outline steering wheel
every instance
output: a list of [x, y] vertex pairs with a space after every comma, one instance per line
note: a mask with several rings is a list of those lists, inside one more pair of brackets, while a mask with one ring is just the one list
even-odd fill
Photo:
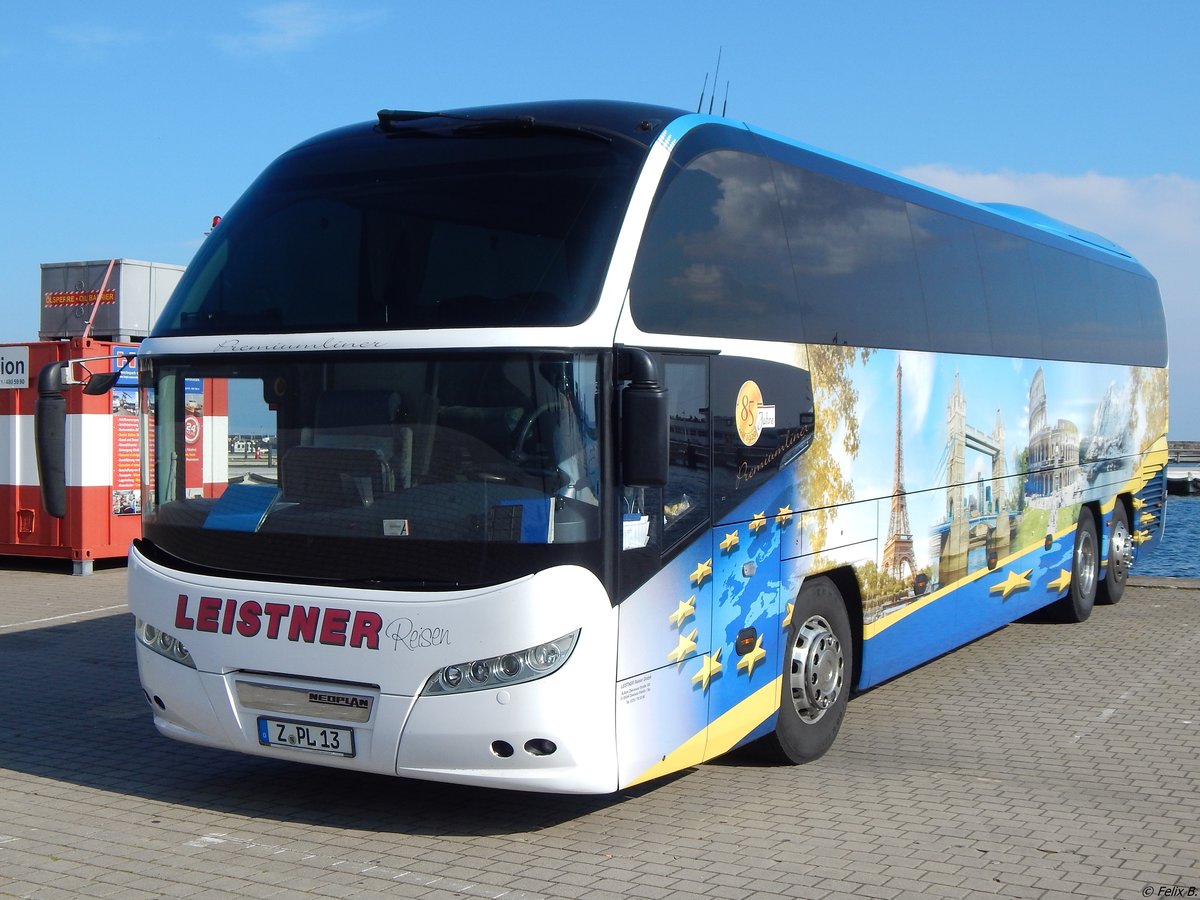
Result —
[[513, 445], [513, 458], [518, 461], [525, 458], [525, 447], [533, 431], [534, 423], [542, 416], [557, 409], [558, 403], [543, 403], [524, 415], [519, 422], [515, 430], [517, 436]]

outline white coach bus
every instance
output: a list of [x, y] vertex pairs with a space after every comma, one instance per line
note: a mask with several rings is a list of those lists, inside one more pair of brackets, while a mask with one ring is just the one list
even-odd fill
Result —
[[[628, 103], [558, 102], [437, 112], [399, 111], [304, 142], [271, 165], [208, 237], [138, 357], [144, 441], [143, 536], [130, 551], [129, 586], [141, 680], [159, 731], [171, 738], [268, 757], [407, 777], [543, 791], [614, 792], [750, 744], [771, 758], [799, 764], [831, 746], [851, 695], [1044, 606], [1073, 621], [1120, 597], [1130, 570], [1161, 536], [1166, 432], [1166, 339], [1156, 281], [1127, 253], [1105, 239], [1026, 210], [970, 203], [727, 119]], [[196, 437], [199, 395], [217, 428], [268, 434], [278, 465], [203, 492], [186, 489], [188, 442]]]

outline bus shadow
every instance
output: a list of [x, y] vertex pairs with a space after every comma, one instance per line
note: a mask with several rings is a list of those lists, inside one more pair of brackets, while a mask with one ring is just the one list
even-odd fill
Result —
[[[577, 796], [504, 791], [349, 772], [297, 763], [269, 760], [175, 742], [157, 734], [138, 682], [130, 617], [116, 615], [51, 627], [0, 634], [0, 680], [6, 687], [6, 739], [0, 742], [0, 784], [6, 770], [119, 795], [254, 818], [397, 834], [481, 836], [526, 832], [562, 823], [623, 802], [653, 788], [641, 787], [613, 795]], [[148, 805], [145, 820], [152, 821], [156, 812]]]

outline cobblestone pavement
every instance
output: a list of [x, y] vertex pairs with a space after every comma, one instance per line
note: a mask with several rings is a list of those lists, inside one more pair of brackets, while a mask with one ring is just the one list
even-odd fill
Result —
[[431, 898], [646, 897], [869, 897], [942, 896], [1085, 897], [1200, 896], [1200, 581], [1139, 580], [1117, 607], [1100, 607], [1085, 625], [1015, 624], [854, 699], [836, 747], [820, 761], [801, 768], [766, 767], [736, 755], [637, 790], [596, 798], [516, 794], [359, 775], [190, 747], [157, 736], [137, 683], [123, 568], [100, 569], [90, 578], [69, 577], [61, 568], [4, 565], [0, 574], [0, 897], [427, 897]]

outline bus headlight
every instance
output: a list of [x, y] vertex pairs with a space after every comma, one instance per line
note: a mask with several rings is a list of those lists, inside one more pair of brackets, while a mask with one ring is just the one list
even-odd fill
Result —
[[146, 622], [135, 618], [135, 634], [139, 642], [151, 650], [169, 659], [194, 669], [196, 666], [189, 652], [180, 640], [169, 634]]
[[497, 688], [530, 681], [549, 675], [565, 664], [576, 644], [580, 633], [578, 630], [561, 637], [520, 651], [488, 658], [451, 664], [435, 672], [427, 681], [421, 693], [425, 695], [459, 693]]

